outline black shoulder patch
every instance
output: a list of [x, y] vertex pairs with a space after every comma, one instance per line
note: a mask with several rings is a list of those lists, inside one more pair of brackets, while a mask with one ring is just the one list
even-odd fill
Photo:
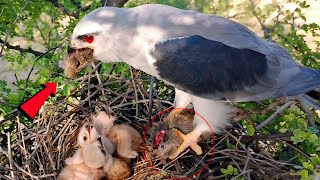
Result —
[[263, 76], [267, 70], [267, 60], [264, 54], [248, 49], [239, 49], [228, 46], [220, 42], [207, 39], [197, 35], [193, 36], [181, 38], [176, 38], [163, 42], [157, 43], [151, 54], [156, 60], [155, 65], [161, 78], [173, 84], [187, 92], [198, 96], [214, 94], [216, 92], [232, 92], [244, 90], [245, 87], [249, 87], [255, 85], [257, 82], [259, 77]]

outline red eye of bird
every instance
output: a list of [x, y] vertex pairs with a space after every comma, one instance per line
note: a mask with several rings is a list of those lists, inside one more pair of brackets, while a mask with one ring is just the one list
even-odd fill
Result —
[[85, 41], [89, 43], [92, 43], [94, 39], [94, 37], [92, 36], [85, 35], [84, 38]]

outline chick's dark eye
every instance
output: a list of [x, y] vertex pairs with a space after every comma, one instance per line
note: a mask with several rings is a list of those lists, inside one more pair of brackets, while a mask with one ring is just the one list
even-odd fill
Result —
[[92, 43], [94, 39], [94, 37], [89, 35], [85, 35], [84, 37], [83, 35], [84, 40], [89, 43]]
[[162, 144], [160, 148], [164, 149], [164, 144], [163, 146]]
[[87, 137], [84, 137], [83, 140], [86, 141], [87, 139]]

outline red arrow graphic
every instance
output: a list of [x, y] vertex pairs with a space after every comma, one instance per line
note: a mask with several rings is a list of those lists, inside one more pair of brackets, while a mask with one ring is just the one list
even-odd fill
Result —
[[40, 91], [24, 103], [17, 108], [29, 119], [33, 119], [40, 109], [41, 107], [49, 96], [50, 95], [55, 97], [57, 84], [56, 82], [51, 82], [53, 83], [47, 83], [41, 86], [44, 88], [44, 89]]

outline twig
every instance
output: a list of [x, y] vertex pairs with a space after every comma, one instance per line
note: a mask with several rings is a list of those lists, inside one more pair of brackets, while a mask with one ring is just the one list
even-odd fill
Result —
[[72, 0], [73, 4], [75, 4], [79, 10], [80, 8], [81, 10], [82, 6], [80, 2], [76, 0]]
[[[17, 116], [16, 119], [17, 119], [18, 129], [20, 133], [22, 144], [24, 157], [27, 157], [27, 154], [25, 142], [24, 131], [23, 133], [22, 125], [21, 125], [19, 116]], [[26, 167], [29, 173], [31, 174], [31, 173], [30, 169], [29, 164], [25, 164]]]
[[[149, 102], [149, 100], [145, 99], [147, 100], [140, 100], [135, 102], [131, 102], [124, 104], [122, 104], [110, 107], [110, 108], [114, 109], [130, 105], [133, 105], [139, 103]], [[168, 101], [165, 101], [161, 100], [162, 103], [164, 103], [168, 104], [172, 106], [174, 106], [172, 102]], [[160, 101], [155, 99], [154, 99], [153, 101]]]
[[77, 19], [79, 18], [80, 11], [74, 12], [76, 13], [71, 13], [69, 10], [64, 7], [64, 5], [60, 3], [56, 0], [49, 0], [50, 2], [62, 12], [68, 15], [69, 16], [71, 16]]
[[56, 144], [55, 143], [65, 131], [65, 130], [69, 124], [70, 122], [76, 114], [72, 114], [65, 124], [61, 130], [52, 142], [52, 144]]
[[301, 106], [301, 107], [307, 115], [307, 119], [309, 123], [312, 127], [316, 128], [315, 122], [312, 116], [313, 116], [312, 112], [309, 110], [304, 100], [300, 97], [299, 98]]
[[229, 136], [225, 135], [222, 139], [209, 150], [202, 158], [198, 163], [191, 168], [190, 168], [188, 172], [184, 174], [189, 174], [198, 166], [199, 166], [202, 161], [204, 161], [204, 158], [208, 156], [210, 152], [213, 153], [214, 153], [214, 151], [218, 144], [219, 144], [223, 141]]
[[[245, 165], [242, 171], [242, 173], [247, 172], [251, 172], [246, 170], [248, 169], [247, 168], [249, 164], [250, 158], [247, 158], [246, 163], [245, 161]], [[251, 173], [247, 173], [249, 174], [245, 177], [249, 180], [251, 179], [250, 174]], [[247, 150], [247, 156], [249, 156], [250, 152], [250, 151]]]
[[246, 15], [247, 12], [239, 12], [241, 13], [237, 13], [232, 15], [228, 15], [227, 18], [236, 18], [237, 16]]
[[33, 178], [38, 180], [39, 178], [36, 176], [26, 171], [22, 168], [15, 162], [13, 161], [14, 166], [19, 170], [29, 176]]
[[256, 125], [256, 130], [258, 130], [262, 128], [268, 124], [276, 118], [278, 114], [283, 113], [283, 111], [293, 104], [297, 103], [293, 101], [289, 101], [274, 113], [266, 120], [257, 126]]
[[306, 154], [302, 151], [296, 147], [287, 142], [282, 140], [278, 138], [277, 139], [277, 140], [287, 145], [301, 154], [305, 157], [306, 157], [310, 162], [311, 160], [310, 156]]
[[7, 31], [4, 41], [2, 42], [2, 46], [0, 52], [0, 57], [2, 57], [3, 49], [4, 51], [4, 46], [5, 46], [9, 36], [11, 33], [15, 25], [20, 17], [22, 13], [26, 8], [28, 4], [29, 4], [31, 0], [28, 0], [20, 11], [16, 18], [11, 26], [11, 28]]
[[[252, 170], [245, 170], [247, 171], [243, 171], [239, 174], [231, 179], [231, 180], [235, 180], [241, 176], [249, 172], [254, 171]], [[247, 177], [247, 179], [251, 179], [249, 178]]]
[[[91, 81], [91, 77], [89, 73], [88, 78], [88, 84], [92, 84], [89, 82]], [[87, 97], [91, 96], [90, 95], [90, 90], [88, 89], [87, 93]], [[89, 99], [88, 103], [89, 101], [89, 106], [91, 106], [91, 102]], [[96, 69], [95, 67], [94, 69]]]
[[[136, 86], [135, 81], [132, 80], [131, 82], [132, 82], [134, 90], [135, 96], [135, 100], [138, 101], [138, 97], [137, 90]], [[130, 69], [130, 73], [132, 78], [134, 78], [133, 70], [131, 66], [129, 67]], [[138, 104], [136, 104], [135, 108], [136, 106], [136, 116], [138, 116], [138, 111], [139, 113], [138, 108]]]
[[129, 1], [130, 0], [102, 0], [105, 2], [101, 3], [108, 6], [117, 7], [123, 7], [125, 3]]
[[[98, 68], [101, 64], [101, 61], [96, 67], [93, 61], [92, 63], [91, 63], [94, 69], [95, 69], [95, 73], [99, 84], [100, 85], [102, 86], [102, 82], [100, 76], [98, 72]], [[105, 98], [105, 95], [106, 97], [104, 89], [102, 87], [101, 90], [102, 94]]]
[[0, 104], [11, 107], [17, 107], [17, 105], [14, 105], [6, 102], [0, 99]]
[[255, 9], [255, 5], [253, 0], [250, 0], [251, 4], [252, 13], [253, 15], [257, 20], [262, 28], [262, 29], [264, 33], [264, 37], [268, 39], [269, 42], [274, 42], [271, 36], [271, 31], [272, 33], [271, 29], [270, 29], [267, 27], [266, 26], [261, 20], [258, 16], [258, 15]]
[[45, 150], [48, 157], [48, 158], [53, 170], [55, 171], [56, 170], [55, 165], [53, 161], [52, 156], [49, 151], [45, 141], [43, 141], [42, 144], [44, 148], [44, 150]]
[[285, 132], [287, 133], [277, 134], [261, 135], [253, 135], [255, 136], [244, 135], [240, 137], [240, 141], [247, 141], [264, 140], [273, 140], [278, 138], [282, 139], [280, 138], [284, 138], [291, 137], [293, 134], [293, 132]]
[[[11, 137], [10, 139], [11, 135], [10, 132], [8, 132], [6, 133], [7, 139], [8, 151], [7, 155], [8, 153], [9, 165], [10, 169], [13, 169], [13, 166], [11, 152]], [[15, 179], [15, 175], [13, 171], [10, 171], [11, 174], [11, 178], [14, 179]]]
[[42, 52], [36, 51], [31, 48], [30, 47], [26, 49], [24, 48], [22, 48], [18, 45], [14, 46], [10, 44], [8, 42], [4, 43], [6, 42], [1, 39], [0, 40], [0, 43], [3, 45], [2, 48], [5, 46], [10, 49], [16, 50], [22, 52], [26, 52], [36, 55], [34, 56], [38, 56], [42, 54]]
[[[234, 136], [234, 135], [229, 132], [225, 130], [223, 131], [226, 133], [231, 137], [238, 142], [239, 142], [239, 144], [246, 152], [247, 150], [247, 148], [241, 143], [239, 139]], [[248, 155], [257, 166], [260, 167], [256, 160], [254, 159], [250, 153]], [[260, 168], [259, 167], [260, 172], [264, 175], [265, 175], [265, 172]]]
[[0, 13], [0, 15], [1, 17], [4, 11], [4, 7], [2, 7], [2, 9]]
[[155, 79], [156, 78], [152, 76], [150, 81], [150, 85], [149, 100], [149, 111], [148, 118], [149, 122], [151, 120], [151, 116], [153, 103], [153, 86]]

